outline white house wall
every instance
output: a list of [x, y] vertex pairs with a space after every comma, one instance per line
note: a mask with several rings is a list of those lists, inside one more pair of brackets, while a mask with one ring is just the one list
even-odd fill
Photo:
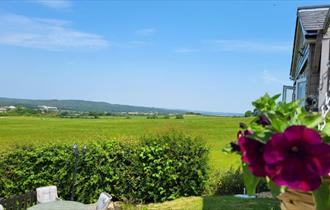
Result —
[[328, 82], [329, 78], [328, 71], [329, 53], [330, 40], [328, 35], [326, 35], [322, 41], [321, 59], [320, 64], [320, 82], [319, 97], [319, 101], [318, 106], [319, 104], [319, 110], [324, 103], [328, 88]]

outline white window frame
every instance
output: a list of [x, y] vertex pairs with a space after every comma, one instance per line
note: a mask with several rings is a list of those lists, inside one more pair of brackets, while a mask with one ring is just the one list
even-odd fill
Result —
[[301, 78], [297, 80], [296, 80], [295, 95], [295, 100], [302, 100], [301, 99], [301, 98], [299, 99], [298, 97], [299, 83], [305, 82], [306, 87], [305, 88], [304, 98], [302, 98], [303, 99], [302, 104], [303, 106], [305, 103], [305, 101], [304, 101], [306, 98], [306, 92], [307, 88], [306, 77], [303, 77]]

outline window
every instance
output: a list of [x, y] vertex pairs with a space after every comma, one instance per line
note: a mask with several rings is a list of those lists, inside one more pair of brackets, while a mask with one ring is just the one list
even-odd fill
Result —
[[297, 100], [302, 100], [302, 105], [304, 105], [304, 100], [306, 96], [306, 81], [301, 81], [297, 83], [297, 95], [296, 93]]
[[292, 102], [294, 98], [293, 99], [294, 95], [294, 88], [295, 87], [291, 86], [284, 85], [283, 88], [282, 101], [285, 102]]

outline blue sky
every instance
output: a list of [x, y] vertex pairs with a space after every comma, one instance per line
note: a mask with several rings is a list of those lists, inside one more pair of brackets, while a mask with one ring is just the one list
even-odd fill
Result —
[[195, 110], [227, 112], [243, 112], [251, 107], [251, 101], [267, 92], [271, 94], [281, 93], [283, 84], [291, 84], [288, 78], [295, 24], [296, 8], [299, 6], [325, 4], [326, 1], [185, 1], [114, 1], [25, 0], [14, 1], [0, 1], [0, 96], [7, 97], [41, 99], [78, 99], [104, 101], [112, 103]]

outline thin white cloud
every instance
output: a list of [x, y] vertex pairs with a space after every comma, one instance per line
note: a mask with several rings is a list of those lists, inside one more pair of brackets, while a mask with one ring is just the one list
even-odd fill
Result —
[[219, 39], [215, 40], [211, 40], [202, 42], [206, 44], [214, 51], [233, 52], [250, 52], [271, 53], [281, 53], [285, 52], [286, 53], [291, 52], [292, 47], [290, 42], [264, 42], [245, 40], [236, 40], [222, 39]]
[[68, 0], [30, 0], [30, 2], [36, 3], [49, 8], [54, 9], [67, 9], [71, 8], [72, 4], [72, 2]]
[[177, 48], [173, 51], [176, 53], [190, 53], [197, 52], [200, 50], [192, 48], [179, 47], [181, 48]]
[[270, 71], [266, 70], [264, 70], [261, 77], [262, 81], [267, 84], [277, 83], [278, 84], [283, 84], [284, 81], [279, 79], [273, 75]]
[[126, 48], [133, 49], [149, 47], [153, 45], [153, 43], [151, 42], [136, 40], [133, 40], [129, 41], [122, 41], [112, 42], [111, 45], [113, 48]]
[[77, 30], [70, 27], [71, 23], [67, 21], [54, 19], [33, 18], [33, 17], [24, 16], [13, 14], [0, 14], [0, 44], [10, 45], [24, 47], [35, 48], [58, 51], [67, 50], [94, 50], [108, 47], [109, 43], [102, 36]]
[[138, 35], [143, 36], [149, 36], [154, 34], [154, 32], [155, 34], [157, 30], [154, 28], [144, 28], [142, 29], [137, 30], [134, 32]]

